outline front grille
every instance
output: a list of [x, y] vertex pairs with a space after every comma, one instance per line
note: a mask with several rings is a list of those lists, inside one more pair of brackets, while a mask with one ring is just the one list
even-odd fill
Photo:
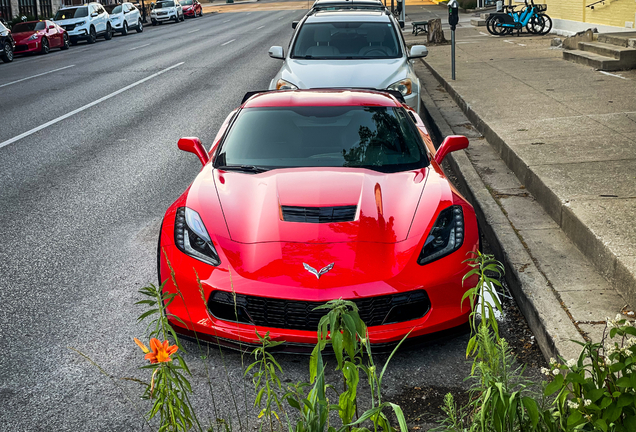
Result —
[[18, 53], [16, 52], [26, 51], [28, 49], [28, 45], [20, 44], [22, 45], [16, 45], [14, 51], [14, 52]]
[[342, 222], [349, 222], [354, 220], [358, 206], [352, 205], [350, 206], [324, 207], [307, 207], [285, 206], [281, 206], [282, 213], [284, 221], [289, 222], [319, 223]]
[[166, 15], [169, 13], [165, 12], [158, 12], [157, 15]]
[[[299, 301], [250, 296], [222, 291], [213, 291], [208, 302], [208, 309], [213, 316], [218, 319], [275, 328], [299, 330], [317, 330], [319, 320], [328, 312], [324, 310], [313, 310], [326, 302]], [[351, 300], [357, 305], [361, 319], [369, 326], [374, 326], [407, 321], [423, 317], [430, 310], [430, 301], [427, 294], [424, 290], [416, 290], [411, 292]]]
[[63, 26], [66, 31], [70, 31], [75, 30], [73, 29], [77, 26], [74, 24], [68, 24], [70, 25], [65, 25]]

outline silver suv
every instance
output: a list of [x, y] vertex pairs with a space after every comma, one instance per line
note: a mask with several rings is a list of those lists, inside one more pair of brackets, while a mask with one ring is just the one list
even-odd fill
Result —
[[291, 41], [289, 51], [286, 56], [281, 46], [270, 47], [269, 57], [285, 60], [280, 70], [270, 83], [270, 89], [351, 88], [384, 89], [399, 91], [403, 96], [407, 104], [419, 112], [420, 101], [420, 83], [414, 71], [413, 59], [424, 57], [429, 53], [424, 45], [417, 45], [407, 50], [399, 23], [385, 10], [340, 10], [336, 11], [316, 11], [308, 13], [299, 23]]
[[100, 3], [89, 3], [84, 5], [64, 7], [59, 10], [53, 19], [55, 22], [66, 30], [70, 38], [71, 44], [75, 45], [80, 40], [85, 40], [89, 43], [94, 43], [98, 37], [103, 36], [105, 40], [110, 40], [113, 34], [108, 14]]

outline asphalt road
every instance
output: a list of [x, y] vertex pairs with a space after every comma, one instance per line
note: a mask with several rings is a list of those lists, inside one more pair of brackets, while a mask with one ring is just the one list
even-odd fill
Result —
[[[178, 151], [176, 144], [180, 136], [198, 136], [208, 146], [226, 115], [238, 105], [245, 91], [265, 89], [281, 64], [266, 54], [271, 45], [287, 45], [292, 32], [291, 21], [304, 15], [302, 10], [208, 15], [181, 23], [146, 28], [145, 32], [89, 45], [83, 42], [65, 52], [56, 50], [47, 56], [18, 57], [13, 63], [0, 65], [0, 288], [0, 430], [112, 431], [147, 430], [141, 415], [149, 406], [138, 398], [142, 390], [138, 384], [121, 378], [131, 377], [148, 380], [147, 372], [137, 369], [146, 362], [131, 338], [144, 336], [144, 326], [136, 323], [140, 287], [156, 281], [156, 243], [163, 212], [193, 180], [201, 165], [194, 155]], [[194, 400], [206, 424], [218, 417], [233, 420], [233, 431], [256, 425], [254, 411], [245, 405], [254, 399], [247, 380], [243, 380], [243, 364], [251, 360], [236, 353], [212, 349], [204, 361], [194, 345], [186, 344], [196, 394]], [[464, 357], [466, 335], [435, 345], [397, 354], [385, 379], [387, 396], [398, 397], [407, 388], [430, 386], [442, 389], [466, 388], [462, 381], [470, 369]], [[307, 357], [280, 356], [285, 381], [307, 380]], [[73, 347], [89, 356], [111, 376], [112, 380], [69, 348]], [[207, 391], [205, 362], [209, 367], [214, 397]]]

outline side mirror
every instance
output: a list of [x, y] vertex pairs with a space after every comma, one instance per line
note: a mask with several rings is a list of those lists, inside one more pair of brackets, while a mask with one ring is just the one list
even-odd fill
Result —
[[437, 151], [434, 157], [435, 162], [440, 166], [446, 155], [452, 152], [463, 149], [467, 148], [469, 144], [469, 140], [464, 136], [456, 135], [446, 137]]
[[199, 159], [204, 166], [209, 160], [209, 155], [204, 149], [200, 139], [196, 137], [185, 137], [179, 139], [178, 144], [178, 148], [184, 151], [194, 153]]
[[98, 15], [98, 13], [94, 12], [92, 14], [91, 12], [91, 17], [97, 17]]
[[410, 52], [408, 58], [410, 59], [426, 57], [428, 54], [428, 50], [426, 46], [422, 45], [415, 45], [411, 47]]
[[48, 26], [48, 29], [50, 30], [56, 28], [52, 25]]
[[292, 29], [295, 29], [297, 26], [299, 22], [300, 21], [293, 21], [292, 24]]
[[269, 50], [269, 56], [276, 59], [285, 59], [284, 55], [284, 51], [282, 47], [280, 46], [272, 46]]
[[401, 20], [397, 22], [399, 23], [401, 29], [404, 29], [405, 27], [405, 22]]

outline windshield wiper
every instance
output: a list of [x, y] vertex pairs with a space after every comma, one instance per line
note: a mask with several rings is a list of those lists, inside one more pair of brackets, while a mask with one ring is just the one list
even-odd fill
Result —
[[260, 173], [265, 172], [269, 170], [269, 168], [262, 167], [251, 165], [224, 165], [216, 167], [217, 169], [227, 171], [236, 171], [256, 173]]

